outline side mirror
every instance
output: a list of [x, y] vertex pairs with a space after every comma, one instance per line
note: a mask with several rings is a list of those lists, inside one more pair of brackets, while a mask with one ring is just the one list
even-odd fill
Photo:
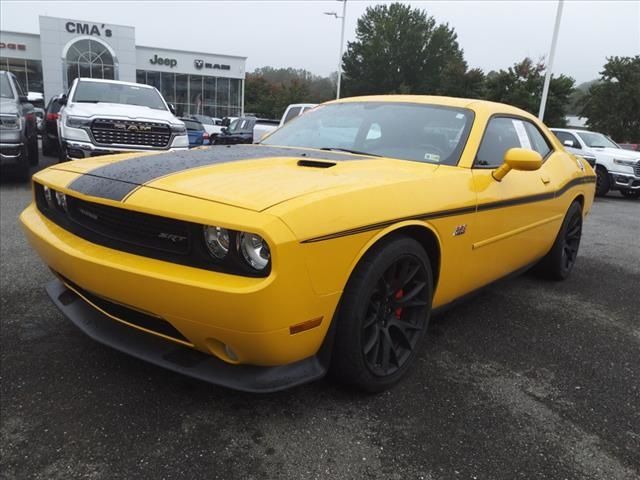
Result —
[[58, 102], [61, 106], [66, 106], [67, 104], [67, 96], [65, 95], [61, 95], [63, 96], [59, 97]]
[[18, 101], [21, 103], [29, 103], [28, 97], [24, 95], [19, 95], [18, 97]]
[[170, 112], [174, 115], [176, 114], [176, 110], [174, 105], [171, 103], [169, 103], [168, 106]]
[[533, 171], [537, 170], [542, 166], [543, 160], [541, 155], [537, 152], [529, 149], [517, 148], [511, 148], [505, 152], [504, 159], [504, 163], [492, 173], [493, 178], [498, 181], [502, 180], [506, 174], [512, 170], [527, 171]]
[[228, 134], [229, 132], [228, 128], [227, 127], [223, 127], [221, 130], [222, 133], [224, 134]]

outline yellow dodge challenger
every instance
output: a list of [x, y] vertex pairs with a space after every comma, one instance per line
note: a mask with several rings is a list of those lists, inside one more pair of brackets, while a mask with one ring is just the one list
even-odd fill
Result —
[[[566, 152], [552, 133], [533, 116], [507, 105], [467, 99], [421, 96], [375, 96], [345, 99], [324, 104], [289, 123], [255, 145], [222, 146], [164, 153], [140, 152], [98, 157], [51, 166], [33, 176], [34, 201], [20, 216], [29, 241], [57, 277], [46, 288], [54, 303], [71, 321], [93, 339], [154, 364], [219, 385], [252, 392], [275, 391], [308, 382], [332, 372], [339, 380], [368, 391], [387, 389], [406, 374], [421, 348], [431, 313], [507, 275], [535, 266], [542, 275], [559, 280], [567, 278], [576, 262], [583, 221], [594, 200], [595, 174], [587, 162]], [[156, 133], [139, 129], [121, 138], [139, 142]], [[98, 127], [84, 124], [88, 134]]]

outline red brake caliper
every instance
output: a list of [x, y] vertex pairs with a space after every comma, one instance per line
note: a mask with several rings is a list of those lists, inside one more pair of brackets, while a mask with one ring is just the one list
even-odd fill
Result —
[[[403, 308], [401, 307], [397, 307], [395, 311], [395, 314], [398, 319], [400, 319], [402, 314]], [[403, 289], [401, 289], [397, 291], [395, 295], [395, 299], [401, 299], [404, 295]]]

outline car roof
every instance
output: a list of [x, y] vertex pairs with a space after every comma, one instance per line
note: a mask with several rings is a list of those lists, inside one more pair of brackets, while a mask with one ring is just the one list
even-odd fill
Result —
[[363, 102], [387, 102], [410, 103], [424, 104], [462, 108], [478, 111], [483, 111], [490, 115], [497, 113], [518, 115], [526, 118], [535, 119], [536, 117], [521, 109], [507, 104], [475, 99], [440, 96], [420, 95], [374, 95], [370, 96], [352, 97], [328, 102], [325, 104], [338, 103]]

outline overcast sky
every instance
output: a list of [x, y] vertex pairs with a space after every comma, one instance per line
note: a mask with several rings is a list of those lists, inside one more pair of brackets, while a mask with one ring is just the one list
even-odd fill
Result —
[[[99, 1], [39, 2], [1, 0], [0, 5], [0, 26], [2, 30], [38, 33], [38, 15], [45, 15], [133, 26], [136, 30], [136, 42], [140, 45], [247, 56], [247, 71], [263, 66], [304, 68], [316, 74], [327, 75], [337, 69], [340, 28], [340, 21], [322, 14], [326, 11], [341, 11], [341, 3], [337, 1], [269, 1], [151, 2]], [[404, 2], [425, 10], [439, 22], [446, 22], [455, 29], [469, 65], [488, 71], [507, 67], [527, 56], [537, 59], [548, 54], [557, 4], [556, 0], [538, 1], [421, 1]], [[564, 7], [554, 73], [565, 73], [575, 78], [579, 83], [596, 78], [607, 56], [628, 56], [640, 54], [640, 0], [612, 1], [566, 0]], [[348, 0], [345, 33], [346, 41], [354, 39], [357, 18], [364, 13], [366, 7], [377, 2]]]

